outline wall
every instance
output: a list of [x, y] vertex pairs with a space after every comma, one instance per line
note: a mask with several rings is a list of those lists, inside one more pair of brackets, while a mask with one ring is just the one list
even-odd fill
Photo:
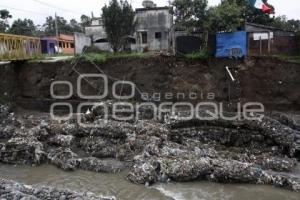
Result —
[[[169, 44], [170, 32], [172, 24], [173, 17], [172, 16], [169, 12], [169, 8], [154, 8], [150, 9], [137, 9], [136, 14], [136, 18], [138, 23], [136, 28], [137, 48], [138, 51], [142, 51], [145, 49], [147, 49], [151, 51], [162, 50], [168, 50], [169, 48]], [[141, 32], [147, 32], [147, 44], [142, 44], [142, 41]], [[157, 32], [161, 32], [161, 38], [159, 39], [155, 38], [155, 33]]]
[[74, 33], [75, 39], [75, 54], [80, 54], [82, 53], [85, 46], [91, 46], [91, 38], [82, 33]]

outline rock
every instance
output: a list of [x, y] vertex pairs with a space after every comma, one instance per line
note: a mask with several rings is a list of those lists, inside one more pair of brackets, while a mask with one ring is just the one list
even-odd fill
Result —
[[117, 142], [113, 140], [107, 138], [97, 137], [85, 137], [80, 139], [80, 147], [89, 155], [100, 158], [115, 158], [116, 156], [116, 154]]
[[[39, 164], [46, 161], [64, 170], [71, 170], [80, 169], [98, 172], [116, 173], [130, 167], [127, 178], [134, 183], [149, 185], [157, 182], [206, 180], [229, 183], [234, 182], [241, 183], [270, 184], [294, 190], [299, 190], [299, 179], [288, 173], [294, 170], [297, 164], [296, 158], [300, 156], [300, 132], [292, 128], [289, 121], [281, 118], [277, 120], [265, 116], [254, 120], [227, 121], [219, 119], [208, 121], [194, 119], [185, 121], [176, 116], [169, 116], [167, 123], [150, 120], [151, 112], [146, 108], [141, 110], [144, 119], [135, 121], [116, 121], [111, 118], [102, 121], [103, 110], [99, 108], [92, 109], [90, 113], [82, 114], [84, 123], [89, 126], [83, 126], [77, 123], [75, 117], [62, 123], [45, 119], [37, 123], [34, 116], [24, 119], [16, 116], [0, 106], [0, 117], [3, 121], [0, 125], [0, 161], [13, 164]], [[189, 113], [184, 111], [182, 115], [186, 115]], [[65, 198], [66, 194], [60, 197]]]
[[50, 162], [51, 163], [64, 170], [72, 170], [76, 169], [79, 165], [81, 160], [80, 159], [78, 156], [78, 155], [73, 152], [68, 148], [59, 148], [50, 152], [47, 157]]
[[84, 170], [99, 172], [112, 173], [116, 173], [121, 171], [125, 169], [126, 167], [126, 165], [122, 162], [112, 159], [100, 159], [93, 157], [82, 158], [79, 167], [80, 168]]
[[39, 142], [29, 137], [27, 138], [14, 138], [10, 139], [7, 143], [1, 145], [2, 147], [0, 151], [0, 158], [1, 162], [13, 164], [38, 164], [42, 163], [45, 159], [46, 158], [42, 143]]
[[26, 185], [8, 180], [2, 179], [0, 179], [0, 199], [4, 199], [11, 200], [16, 199], [29, 200], [40, 200], [57, 199], [80, 200], [113, 200], [117, 199], [115, 197], [111, 197], [97, 196], [89, 192], [82, 193], [74, 191], [68, 190], [58, 189], [53, 187], [41, 186], [34, 186]]
[[55, 136], [50, 138], [49, 141], [49, 143], [55, 145], [65, 147], [70, 147], [74, 139], [74, 136], [70, 135], [55, 135]]

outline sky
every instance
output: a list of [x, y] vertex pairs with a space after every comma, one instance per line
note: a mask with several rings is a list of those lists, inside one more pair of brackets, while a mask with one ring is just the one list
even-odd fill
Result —
[[[54, 16], [55, 12], [60, 16], [64, 17], [68, 20], [74, 18], [79, 21], [81, 14], [85, 14], [91, 16], [92, 11], [95, 17], [100, 15], [101, 9], [103, 5], [107, 4], [110, 0], [0, 0], [0, 9], [8, 9], [14, 18], [10, 20], [10, 24], [14, 20], [20, 18], [28, 18], [33, 20], [35, 24], [39, 24], [41, 25], [45, 22], [45, 18], [50, 15]], [[300, 11], [299, 0], [269, 0], [268, 2], [274, 6], [276, 10], [276, 15], [286, 15], [290, 19], [300, 19]], [[133, 7], [136, 8], [142, 7], [142, 0], [127, 0], [132, 3]], [[164, 6], [168, 5], [168, 0], [152, 0], [159, 6]], [[210, 5], [217, 5], [222, 0], [208, 0]]]

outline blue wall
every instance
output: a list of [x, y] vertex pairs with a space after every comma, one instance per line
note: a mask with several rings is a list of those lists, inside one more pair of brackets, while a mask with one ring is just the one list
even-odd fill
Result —
[[218, 33], [216, 37], [216, 57], [230, 57], [239, 58], [247, 55], [247, 33], [244, 31], [237, 31], [239, 32], [222, 33]]
[[57, 53], [55, 49], [55, 46], [58, 46], [58, 44], [57, 40], [50, 39], [46, 38], [42, 38], [41, 41], [42, 53], [45, 54], [53, 54]]

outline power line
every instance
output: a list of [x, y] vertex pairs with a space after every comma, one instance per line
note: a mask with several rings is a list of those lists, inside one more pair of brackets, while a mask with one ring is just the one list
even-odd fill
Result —
[[10, 9], [18, 11], [23, 12], [34, 14], [42, 15], [45, 16], [49, 16], [49, 14], [41, 13], [33, 11], [22, 9], [12, 7], [8, 6], [0, 5], [0, 7], [7, 8], [5, 9]]
[[48, 3], [38, 0], [31, 0], [33, 1], [43, 5], [46, 6], [61, 10], [67, 12], [71, 13], [80, 14], [80, 15], [83, 14], [72, 10], [62, 8]]

